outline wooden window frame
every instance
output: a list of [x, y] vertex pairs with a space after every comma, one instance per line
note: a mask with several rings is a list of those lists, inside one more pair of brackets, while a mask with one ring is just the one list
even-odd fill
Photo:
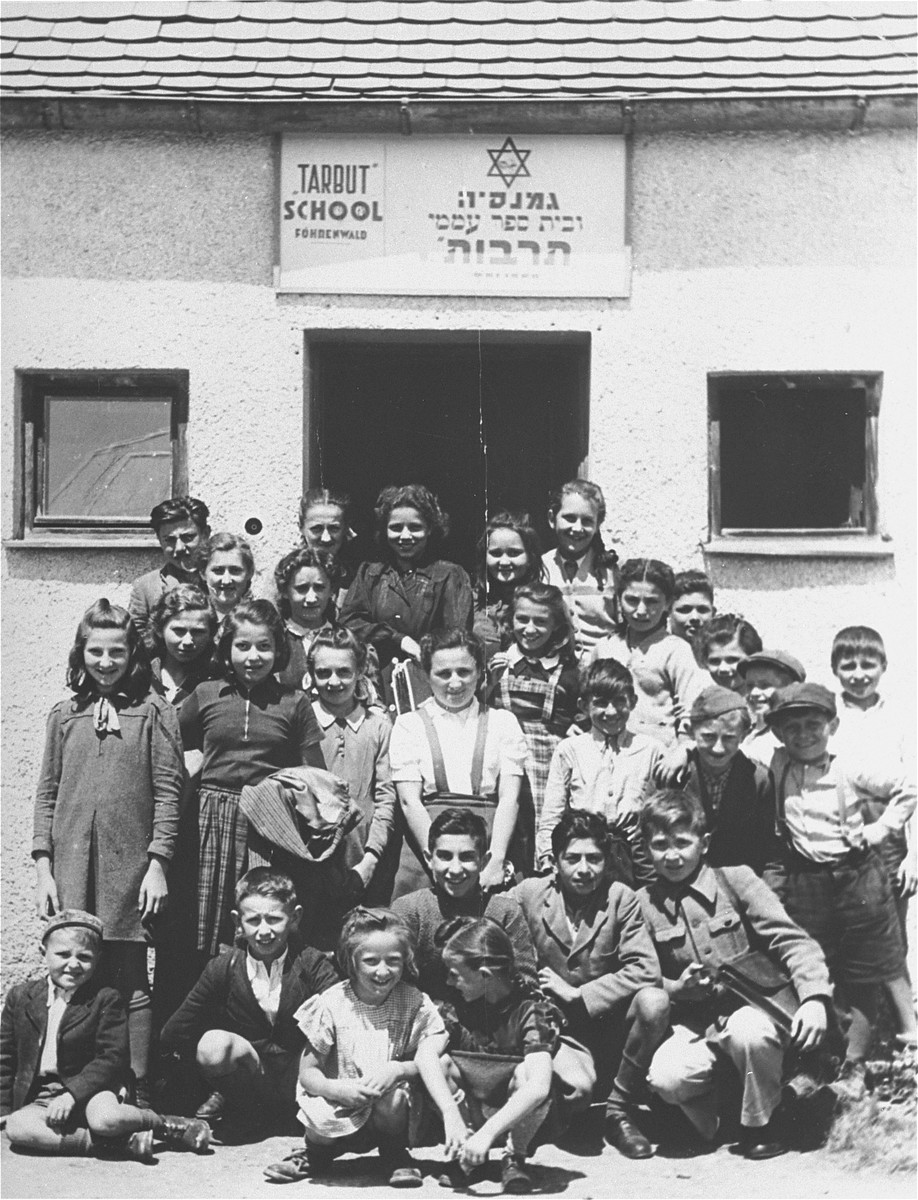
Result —
[[[787, 545], [795, 540], [829, 541], [841, 546], [881, 536], [877, 490], [878, 482], [878, 425], [883, 376], [880, 371], [732, 371], [709, 373], [708, 378], [708, 428], [709, 528], [710, 546], [725, 549], [731, 541], [745, 545], [760, 542], [764, 553], [769, 540]], [[722, 521], [721, 462], [721, 385], [727, 382], [785, 379], [802, 383], [818, 380], [850, 389], [863, 389], [866, 400], [864, 430], [865, 444], [864, 525], [856, 527], [725, 528]]]
[[102, 540], [116, 536], [149, 536], [149, 520], [129, 517], [52, 517], [41, 512], [45, 455], [45, 404], [48, 398], [71, 397], [103, 400], [107, 398], [167, 399], [171, 403], [170, 436], [172, 452], [172, 496], [180, 496], [188, 493], [187, 437], [189, 378], [187, 370], [154, 369], [150, 370], [60, 370], [42, 371], [22, 370], [17, 373], [17, 410], [18, 452], [16, 458], [15, 500], [16, 504], [14, 539], [26, 541], [52, 537], [57, 539], [98, 537]]

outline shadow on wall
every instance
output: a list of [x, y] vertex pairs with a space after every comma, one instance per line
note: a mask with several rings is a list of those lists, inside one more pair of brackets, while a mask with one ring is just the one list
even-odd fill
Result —
[[737, 557], [705, 556], [706, 570], [717, 588], [769, 592], [804, 590], [825, 587], [881, 587], [896, 579], [895, 558], [870, 559], [848, 558], [807, 559], [772, 557]]

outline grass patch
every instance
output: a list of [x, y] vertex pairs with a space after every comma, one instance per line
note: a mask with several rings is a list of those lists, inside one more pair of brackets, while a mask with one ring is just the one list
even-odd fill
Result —
[[885, 1173], [912, 1172], [916, 1170], [916, 1105], [914, 1096], [899, 1104], [881, 1103], [868, 1094], [855, 1103], [839, 1105], [827, 1142], [827, 1149], [830, 1153], [844, 1156], [854, 1169], [868, 1169]]

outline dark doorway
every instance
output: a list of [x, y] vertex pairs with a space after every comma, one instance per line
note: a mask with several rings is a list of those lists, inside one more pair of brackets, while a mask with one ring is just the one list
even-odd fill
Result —
[[587, 453], [589, 335], [569, 336], [562, 340], [460, 341], [343, 339], [309, 338], [310, 387], [308, 484], [341, 488], [351, 494], [358, 515], [361, 557], [372, 557], [372, 507], [380, 488], [391, 483], [422, 482], [436, 492], [450, 516], [452, 529], [446, 555], [473, 571], [476, 545], [482, 533], [486, 514], [504, 508], [529, 511], [544, 538], [546, 499], [551, 488], [576, 475]]

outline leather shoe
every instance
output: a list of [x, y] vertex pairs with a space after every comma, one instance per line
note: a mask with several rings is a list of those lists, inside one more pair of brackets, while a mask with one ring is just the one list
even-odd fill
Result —
[[224, 1094], [218, 1090], [214, 1090], [198, 1108], [195, 1113], [195, 1118], [212, 1123], [218, 1121], [225, 1115], [226, 1101]]
[[642, 1159], [653, 1156], [653, 1149], [651, 1143], [626, 1113], [614, 1111], [607, 1111], [604, 1134], [605, 1140], [624, 1156], [630, 1159]]
[[740, 1131], [739, 1150], [742, 1156], [751, 1160], [763, 1160], [779, 1156], [787, 1153], [788, 1147], [782, 1140], [775, 1136], [769, 1125], [757, 1128], [741, 1127]]

